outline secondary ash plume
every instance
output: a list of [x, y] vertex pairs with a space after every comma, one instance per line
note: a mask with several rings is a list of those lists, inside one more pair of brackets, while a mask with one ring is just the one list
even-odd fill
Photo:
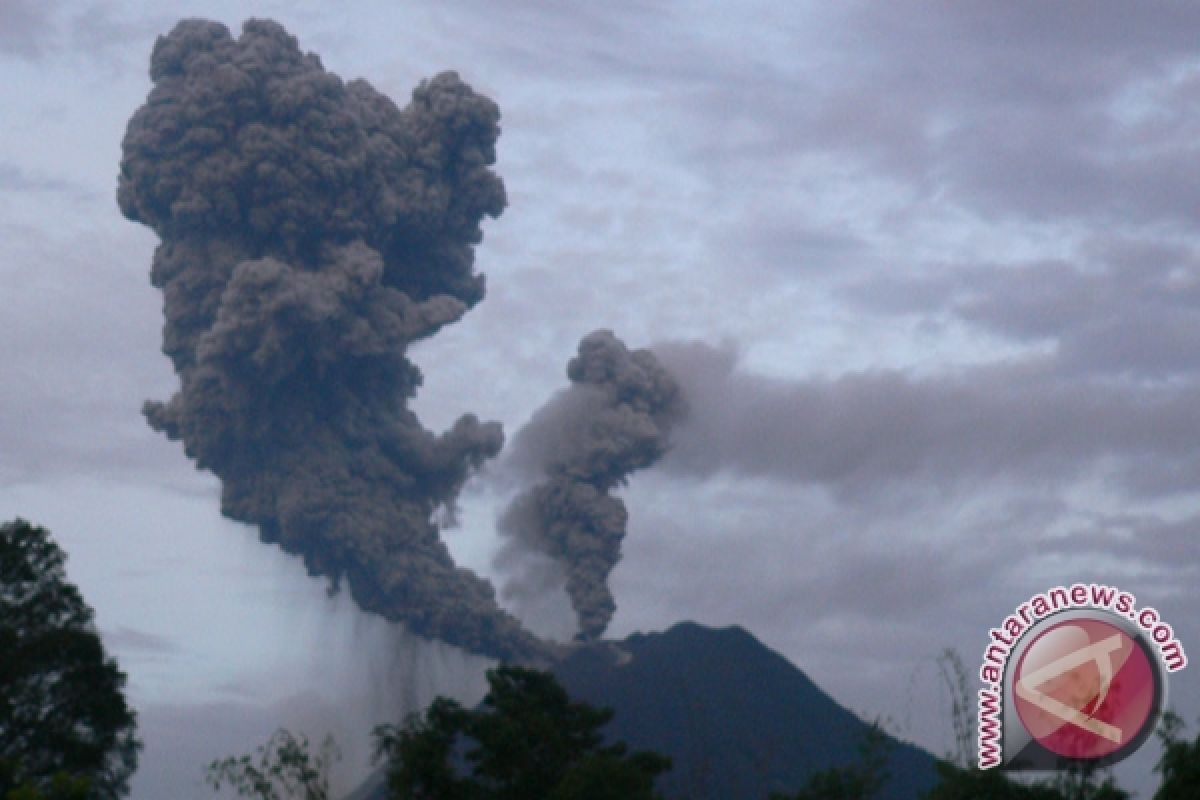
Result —
[[609, 493], [634, 471], [654, 464], [667, 451], [670, 428], [683, 414], [684, 402], [678, 384], [648, 349], [630, 350], [609, 331], [601, 330], [584, 336], [566, 371], [573, 385], [554, 396], [516, 436], [513, 459], [518, 468], [536, 471], [545, 479], [517, 497], [501, 516], [500, 531], [508, 539], [497, 561], [502, 566], [520, 572], [505, 591], [520, 594], [526, 582], [537, 581], [536, 571], [524, 556], [531, 553], [552, 559], [565, 573], [566, 589], [577, 616], [581, 639], [596, 639], [604, 632], [616, 606], [606, 581], [619, 558], [628, 515], [624, 502]]
[[155, 86], [127, 126], [117, 196], [124, 215], [151, 227], [162, 239], [153, 259], [151, 281], [164, 292], [164, 344], [182, 384], [168, 403], [147, 402], [144, 412], [153, 427], [184, 444], [188, 456], [223, 480], [222, 513], [260, 527], [262, 539], [302, 556], [310, 573], [346, 581], [356, 602], [423, 635], [496, 657], [521, 659], [540, 650], [542, 645], [497, 606], [491, 584], [454, 564], [430, 517], [439, 506], [452, 507], [469, 472], [501, 450], [501, 426], [464, 415], [444, 435], [429, 433], [407, 407], [422, 378], [406, 347], [457, 320], [484, 297], [484, 279], [472, 268], [483, 216], [498, 217], [507, 202], [502, 181], [491, 171], [499, 129], [497, 107], [450, 72], [421, 83], [403, 110], [363, 81], [344, 83], [275, 22], [250, 20], [236, 39], [219, 23], [190, 19], [156, 42], [149, 70]]

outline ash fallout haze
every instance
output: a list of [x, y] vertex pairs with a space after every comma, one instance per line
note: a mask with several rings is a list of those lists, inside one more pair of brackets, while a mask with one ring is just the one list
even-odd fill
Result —
[[[1200, 10], [1183, 3], [475, 3], [108, 2], [4, 0], [0, 15], [0, 286], [5, 298], [0, 341], [0, 519], [22, 516], [54, 530], [109, 647], [127, 671], [146, 746], [133, 797], [206, 797], [202, 765], [259, 743], [280, 723], [346, 739], [345, 784], [363, 771], [358, 735], [441, 692], [472, 700], [488, 658], [544, 659], [572, 638], [661, 630], [682, 619], [746, 626], [841, 702], [939, 754], [952, 744], [934, 659], [948, 645], [972, 659], [1007, 608], [1052, 585], [1091, 580], [1120, 586], [1161, 611], [1185, 646], [1200, 647], [1200, 154]], [[1170, 685], [1170, 703], [1189, 721], [1200, 713], [1200, 691], [1186, 669]], [[1145, 790], [1155, 753], [1149, 748], [1118, 773], [1124, 785]]]

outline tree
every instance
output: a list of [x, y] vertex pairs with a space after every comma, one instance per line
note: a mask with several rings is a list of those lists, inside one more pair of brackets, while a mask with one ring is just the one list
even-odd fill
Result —
[[891, 744], [880, 721], [876, 720], [865, 732], [859, 747], [859, 760], [849, 766], [826, 769], [813, 775], [804, 789], [793, 795], [773, 794], [771, 800], [868, 800], [877, 796], [888, 779], [887, 762]]
[[1042, 785], [1027, 786], [1010, 780], [1005, 774], [996, 769], [963, 768], [942, 760], [937, 765], [940, 783], [924, 796], [924, 800], [1062, 800], [1062, 794], [1054, 788]]
[[1155, 768], [1162, 778], [1160, 785], [1152, 800], [1189, 800], [1200, 794], [1200, 734], [1191, 743], [1181, 735], [1185, 727], [1181, 718], [1173, 712], [1166, 712], [1157, 732], [1163, 747], [1163, 753]]
[[94, 626], [93, 615], [77, 588], [66, 579], [65, 555], [46, 530], [20, 519], [0, 525], [0, 798], [80, 797], [108, 800], [126, 795], [141, 744], [136, 737], [136, 716], [127, 704], [123, 693], [126, 677], [106, 652]]
[[612, 717], [612, 712], [573, 702], [551, 674], [525, 668], [504, 666], [488, 672], [489, 691], [480, 709], [470, 712], [448, 698], [437, 698], [424, 715], [411, 717], [403, 727], [381, 726], [376, 729], [377, 757], [388, 761], [388, 784], [392, 797], [407, 800], [526, 800], [536, 798], [560, 800], [655, 800], [654, 779], [671, 766], [669, 758], [649, 752], [628, 753], [624, 743], [605, 744], [601, 729]]
[[230, 757], [211, 763], [207, 771], [207, 782], [217, 791], [227, 784], [235, 789], [239, 796], [267, 800], [285, 800], [289, 798], [302, 798], [306, 800], [329, 800], [329, 768], [340, 756], [332, 738], [327, 736], [317, 754], [310, 753], [309, 740], [303, 735], [297, 737], [285, 729], [278, 729], [263, 746], [256, 749], [257, 756]]
[[1117, 786], [1111, 772], [1111, 768], [1099, 768], [1090, 763], [1078, 763], [1070, 765], [1058, 774], [1051, 784], [1059, 793], [1064, 800], [1129, 800], [1130, 794]]

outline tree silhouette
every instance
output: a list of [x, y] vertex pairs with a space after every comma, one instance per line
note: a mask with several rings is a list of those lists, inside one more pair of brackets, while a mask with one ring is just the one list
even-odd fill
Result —
[[876, 720], [865, 732], [859, 747], [859, 760], [851, 765], [823, 770], [813, 775], [804, 789], [793, 795], [773, 794], [770, 800], [870, 800], [878, 795], [888, 779], [887, 761], [890, 743], [880, 721]]
[[1173, 712], [1166, 712], [1157, 732], [1164, 750], [1156, 768], [1162, 779], [1159, 787], [1152, 800], [1190, 800], [1200, 795], [1200, 735], [1190, 742], [1182, 736], [1184, 724], [1181, 718]]
[[1044, 785], [1028, 786], [1011, 780], [1003, 773], [996, 769], [963, 768], [944, 761], [937, 763], [940, 783], [924, 796], [923, 800], [1062, 800], [1063, 796], [1057, 789]]
[[93, 623], [93, 614], [76, 587], [67, 580], [64, 566], [66, 557], [46, 530], [19, 519], [0, 526], [0, 798], [86, 797], [108, 800], [126, 795], [141, 745], [135, 734], [135, 716], [122, 694], [126, 678], [104, 649]]
[[488, 672], [489, 691], [478, 711], [467, 710], [447, 698], [437, 698], [424, 715], [411, 717], [403, 727], [383, 726], [376, 729], [377, 757], [387, 759], [390, 797], [408, 800], [479, 800], [655, 800], [654, 778], [670, 768], [669, 758], [649, 752], [628, 753], [624, 743], [605, 744], [600, 730], [611, 718], [613, 713], [573, 701], [549, 673], [506, 665]]
[[292, 797], [307, 800], [326, 800], [330, 797], [329, 772], [332, 763], [341, 756], [331, 736], [325, 738], [318, 752], [312, 754], [307, 736], [297, 736], [282, 728], [274, 733], [265, 744], [257, 748], [255, 756], [228, 757], [210, 764], [206, 772], [207, 783], [216, 791], [227, 785], [233, 788], [239, 796], [264, 800], [287, 800]]

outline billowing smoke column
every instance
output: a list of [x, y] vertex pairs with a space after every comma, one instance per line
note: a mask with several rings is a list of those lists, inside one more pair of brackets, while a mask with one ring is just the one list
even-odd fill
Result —
[[[520, 568], [523, 554], [533, 552], [554, 560], [565, 572], [566, 589], [576, 613], [581, 639], [595, 639], [603, 633], [616, 607], [607, 580], [618, 559], [628, 516], [623, 500], [609, 494], [634, 471], [654, 464], [667, 450], [669, 429], [683, 414], [684, 404], [678, 384], [648, 349], [630, 351], [609, 331], [596, 331], [584, 337], [566, 371], [573, 384], [548, 402], [516, 437], [514, 459], [518, 466], [540, 472], [544, 480], [518, 496], [500, 518], [500, 531], [508, 540], [498, 559], [502, 566]], [[521, 581], [534, 579], [530, 572], [518, 576], [508, 590], [519, 593]]]
[[481, 218], [500, 214], [506, 204], [503, 182], [490, 170], [499, 129], [497, 106], [448, 72], [421, 84], [403, 111], [363, 81], [343, 83], [274, 22], [250, 20], [237, 40], [218, 23], [190, 20], [157, 41], [150, 64], [154, 90], [128, 123], [117, 195], [122, 213], [151, 227], [160, 237], [151, 279], [164, 292], [164, 344], [182, 383], [169, 403], [146, 403], [150, 425], [184, 444], [188, 455], [223, 481], [222, 510], [228, 517], [258, 525], [263, 539], [302, 556], [309, 572], [347, 583], [356, 602], [425, 636], [502, 658], [527, 658], [542, 645], [497, 606], [491, 584], [454, 564], [430, 517], [439, 506], [452, 507], [469, 472], [501, 449], [500, 425], [465, 416], [440, 437], [425, 430], [407, 406], [422, 378], [405, 354], [407, 346], [456, 321], [484, 296], [484, 278], [473, 271], [473, 246], [482, 240]]

